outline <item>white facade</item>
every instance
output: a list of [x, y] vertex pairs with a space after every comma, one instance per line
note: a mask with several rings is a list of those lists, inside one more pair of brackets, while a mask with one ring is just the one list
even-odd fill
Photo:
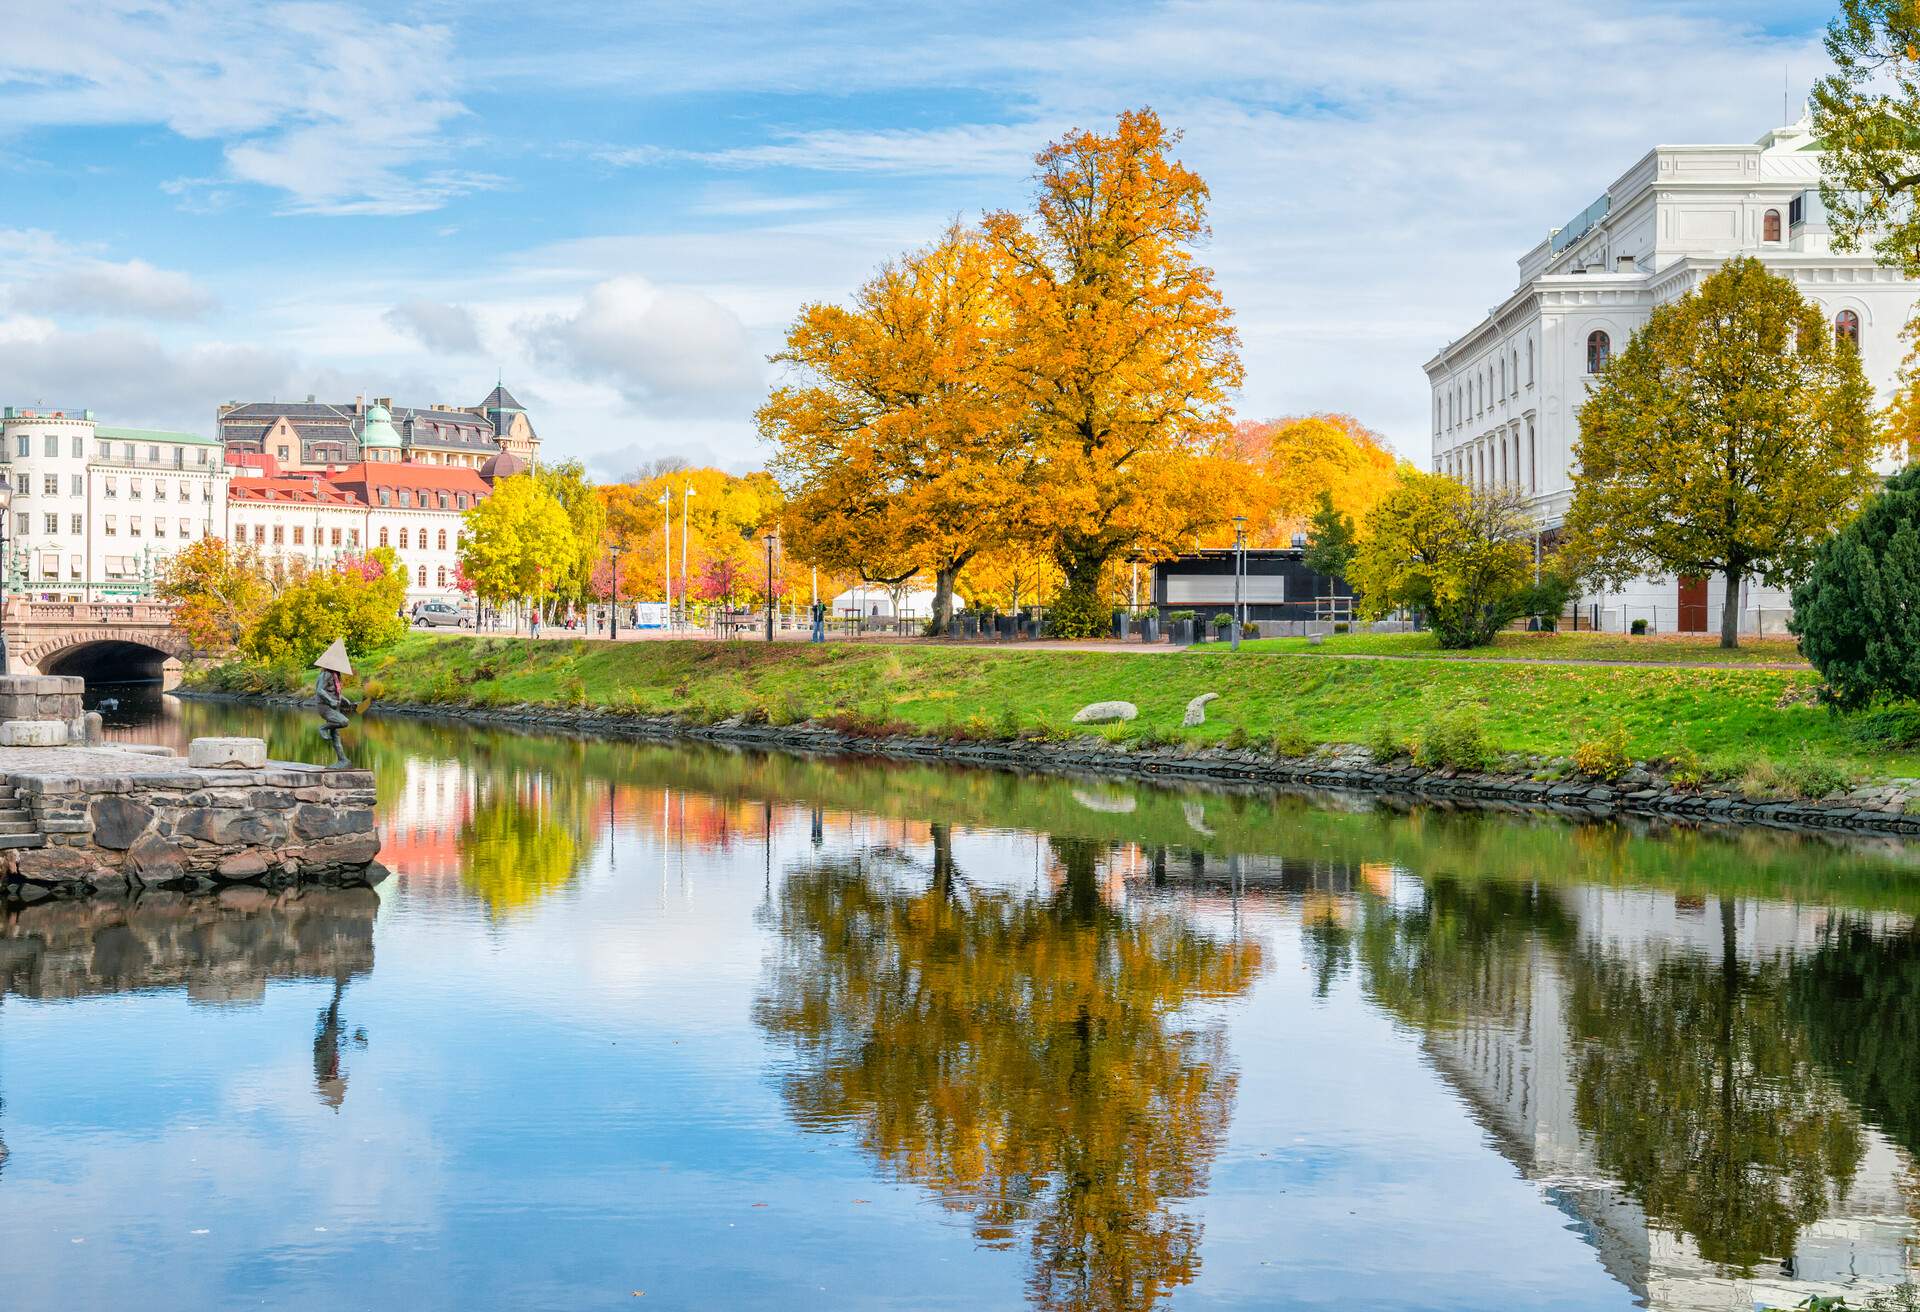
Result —
[[13, 493], [7, 521], [7, 586], [14, 592], [50, 600], [93, 600], [140, 593], [159, 575], [173, 552], [204, 536], [225, 534], [228, 474], [221, 445], [194, 434], [97, 426], [91, 413], [8, 408], [0, 414], [0, 469]]
[[[1839, 328], [1857, 334], [1865, 370], [1880, 404], [1889, 399], [1904, 350], [1900, 337], [1920, 289], [1867, 254], [1833, 253], [1818, 191], [1820, 158], [1805, 118], [1750, 145], [1657, 146], [1612, 184], [1596, 201], [1519, 260], [1519, 286], [1481, 322], [1429, 360], [1433, 469], [1482, 486], [1508, 484], [1522, 490], [1549, 541], [1571, 505], [1579, 408], [1594, 380], [1593, 365], [1624, 346], [1654, 306], [1684, 296], [1735, 255], [1752, 255], [1789, 280]], [[1615, 630], [1643, 618], [1655, 632], [1681, 628], [1680, 581], [1670, 578], [1646, 578], [1607, 598], [1585, 598], [1582, 615]], [[1789, 606], [1785, 593], [1748, 581], [1742, 603], [1743, 631], [1783, 632]], [[1687, 627], [1717, 631], [1725, 583], [1717, 576], [1688, 598]]]

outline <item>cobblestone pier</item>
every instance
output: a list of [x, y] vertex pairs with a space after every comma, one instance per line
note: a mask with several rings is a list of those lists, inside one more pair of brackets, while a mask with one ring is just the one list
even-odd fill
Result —
[[262, 764], [240, 767], [197, 766], [163, 748], [107, 743], [63, 746], [0, 746], [0, 900], [21, 903], [155, 887], [191, 890], [225, 885], [366, 884], [378, 878], [374, 780], [371, 771], [264, 761], [264, 748], [254, 743]]

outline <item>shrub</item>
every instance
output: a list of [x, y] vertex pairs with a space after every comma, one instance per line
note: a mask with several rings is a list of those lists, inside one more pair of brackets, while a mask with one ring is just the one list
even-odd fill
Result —
[[1617, 779], [1631, 767], [1632, 761], [1627, 748], [1627, 734], [1624, 726], [1616, 725], [1611, 729], [1579, 742], [1573, 752], [1573, 765], [1581, 775], [1610, 782]]
[[1741, 779], [1742, 791], [1750, 795], [1787, 794], [1801, 799], [1816, 800], [1846, 788], [1851, 778], [1846, 770], [1832, 762], [1816, 758], [1803, 748], [1800, 755], [1783, 761], [1775, 761], [1763, 758], [1748, 765]]
[[1213, 623], [1218, 627], [1230, 627], [1233, 620], [1232, 614], [1225, 612], [1215, 613], [1213, 619]]
[[406, 622], [398, 616], [407, 583], [404, 571], [391, 549], [379, 548], [366, 557], [348, 559], [333, 568], [316, 572], [285, 588], [270, 602], [241, 640], [242, 649], [255, 660], [304, 666], [314, 660], [336, 638], [343, 639], [350, 654], [357, 658], [389, 645], [406, 635]]
[[1275, 728], [1271, 740], [1272, 750], [1276, 756], [1295, 758], [1311, 754], [1316, 744], [1298, 723], [1285, 722]]
[[1665, 772], [1669, 781], [1673, 786], [1689, 789], [1697, 788], [1707, 780], [1709, 774], [1698, 753], [1689, 747], [1682, 745], [1668, 752], [1656, 762]]
[[1249, 640], [1260, 638], [1259, 624], [1252, 622], [1248, 622], [1242, 626], [1242, 631], [1243, 637]]
[[1486, 739], [1483, 725], [1477, 709], [1462, 708], [1444, 714], [1434, 721], [1424, 736], [1414, 745], [1413, 756], [1415, 763], [1425, 768], [1449, 768], [1474, 771], [1487, 769], [1493, 762], [1496, 754]]
[[1920, 698], [1920, 466], [1910, 465], [1892, 477], [1860, 513], [1820, 547], [1804, 580], [1793, 589], [1790, 628], [1799, 638], [1802, 652], [1826, 680], [1822, 696], [1841, 709], [1860, 709], [1878, 700]]
[[998, 719], [999, 736], [1003, 739], [1010, 740], [1019, 738], [1021, 730], [1021, 723], [1018, 711], [1009, 704], [1001, 709]]
[[1384, 717], [1373, 727], [1366, 744], [1375, 762], [1383, 764], [1396, 759], [1406, 752], [1405, 744], [1399, 739], [1391, 717]]
[[1335, 621], [1332, 627], [1332, 631], [1336, 634], [1346, 634], [1351, 632], [1351, 624], [1346, 621]]
[[1648, 622], [1643, 618], [1635, 618], [1630, 625], [1630, 634], [1637, 636], [1644, 636], [1648, 631]]
[[1235, 725], [1224, 740], [1224, 746], [1232, 750], [1243, 750], [1249, 745], [1249, 736], [1244, 726]]
[[1169, 622], [1195, 621], [1198, 617], [1198, 613], [1190, 609], [1176, 610], [1168, 612], [1167, 618]]

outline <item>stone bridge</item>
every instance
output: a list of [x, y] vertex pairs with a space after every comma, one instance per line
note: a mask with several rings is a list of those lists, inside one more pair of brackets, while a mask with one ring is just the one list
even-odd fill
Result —
[[147, 680], [158, 680], [168, 687], [177, 681], [183, 659], [191, 654], [190, 646], [171, 629], [172, 605], [153, 601], [59, 602], [7, 600], [3, 624], [8, 654], [8, 673], [82, 675], [90, 683]]

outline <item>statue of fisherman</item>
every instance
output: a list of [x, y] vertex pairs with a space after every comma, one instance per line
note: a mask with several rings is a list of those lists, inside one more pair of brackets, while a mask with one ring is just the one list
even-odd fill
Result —
[[341, 677], [353, 674], [343, 641], [337, 638], [313, 664], [320, 672], [316, 680], [316, 703], [322, 726], [322, 736], [334, 749], [337, 756], [332, 768], [345, 768], [351, 765], [342, 745], [341, 731], [349, 722], [349, 716], [357, 704], [345, 698], [341, 689]]

